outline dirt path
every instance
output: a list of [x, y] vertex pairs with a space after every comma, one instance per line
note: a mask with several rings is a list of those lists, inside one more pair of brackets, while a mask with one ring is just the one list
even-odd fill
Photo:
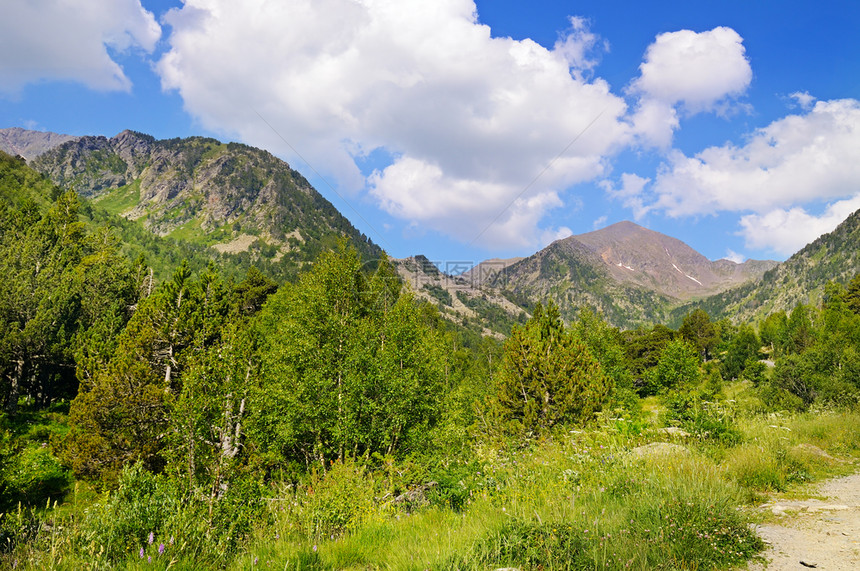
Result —
[[775, 523], [757, 526], [757, 531], [769, 546], [765, 554], [769, 563], [749, 566], [751, 571], [766, 569], [770, 571], [815, 569], [847, 571], [860, 570], [860, 473], [849, 476], [826, 481], [816, 488], [821, 499], [774, 501], [761, 507], [771, 510], [777, 517]]

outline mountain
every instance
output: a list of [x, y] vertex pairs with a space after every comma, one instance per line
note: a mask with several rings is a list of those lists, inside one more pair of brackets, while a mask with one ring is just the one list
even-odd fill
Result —
[[382, 250], [365, 237], [299, 174], [286, 163], [267, 152], [250, 146], [199, 137], [163, 140], [132, 131], [123, 131], [114, 137], [88, 136], [68, 141], [38, 156], [29, 164], [64, 189], [72, 189], [108, 211], [138, 222], [158, 236], [185, 240], [213, 248], [223, 253], [246, 255], [261, 266], [268, 266], [273, 274], [293, 276], [301, 265], [315, 259], [320, 251], [333, 246], [339, 238], [346, 238], [355, 244], [365, 259], [377, 259]]
[[714, 318], [728, 317], [740, 322], [752, 322], [760, 320], [776, 310], [790, 311], [800, 303], [818, 304], [822, 300], [826, 283], [830, 280], [844, 284], [860, 272], [860, 209], [852, 214], [832, 232], [821, 236], [785, 261], [768, 271], [759, 279], [678, 308], [675, 312], [674, 321], [678, 321], [680, 316], [697, 307], [704, 309]]
[[567, 238], [582, 243], [598, 255], [617, 281], [641, 286], [672, 298], [685, 299], [710, 295], [759, 277], [767, 270], [777, 265], [775, 261], [749, 260], [741, 264], [723, 259], [712, 262], [682, 241], [642, 227], [627, 220], [596, 231]]
[[34, 131], [16, 127], [0, 129], [0, 149], [13, 157], [17, 155], [21, 156], [27, 160], [31, 160], [63, 143], [78, 139], [73, 136], [48, 132]]
[[480, 284], [506, 292], [506, 296], [524, 304], [551, 299], [557, 304], [565, 318], [573, 318], [580, 306], [587, 306], [600, 311], [609, 322], [618, 327], [632, 327], [643, 324], [665, 321], [671, 309], [692, 298], [705, 297], [759, 277], [778, 263], [771, 261], [748, 261], [741, 265], [724, 259], [712, 262], [681, 241], [628, 222], [621, 222], [606, 228], [557, 241], [533, 255], [510, 264], [496, 271], [480, 268]]
[[468, 272], [458, 276], [453, 276], [441, 271], [422, 254], [408, 258], [391, 260], [402, 281], [408, 284], [416, 296], [437, 306], [443, 316], [449, 320], [481, 334], [501, 337], [509, 334], [514, 323], [523, 323], [530, 317], [522, 305], [508, 298], [500, 291], [490, 287], [481, 287], [472, 280]]

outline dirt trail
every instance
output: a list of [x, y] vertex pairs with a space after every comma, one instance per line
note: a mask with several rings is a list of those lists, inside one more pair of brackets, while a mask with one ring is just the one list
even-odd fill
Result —
[[817, 487], [818, 495], [827, 499], [773, 501], [762, 506], [777, 515], [777, 522], [756, 527], [757, 531], [769, 546], [765, 554], [769, 563], [750, 565], [750, 571], [768, 570], [773, 571], [814, 569], [848, 571], [860, 570], [860, 473], [850, 476], [829, 480]]

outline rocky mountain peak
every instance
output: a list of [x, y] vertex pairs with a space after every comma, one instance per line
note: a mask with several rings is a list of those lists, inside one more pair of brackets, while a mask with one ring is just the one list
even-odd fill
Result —
[[76, 140], [78, 137], [50, 132], [34, 131], [16, 127], [0, 129], [0, 150], [14, 156], [19, 155], [29, 161], [50, 150], [68, 141]]

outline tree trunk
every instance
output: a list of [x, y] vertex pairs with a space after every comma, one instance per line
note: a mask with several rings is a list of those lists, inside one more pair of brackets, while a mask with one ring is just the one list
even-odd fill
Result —
[[18, 401], [20, 390], [20, 386], [23, 378], [25, 361], [22, 359], [15, 361], [15, 370], [11, 377], [10, 387], [6, 407], [6, 412], [11, 415], [15, 415], [17, 413]]

